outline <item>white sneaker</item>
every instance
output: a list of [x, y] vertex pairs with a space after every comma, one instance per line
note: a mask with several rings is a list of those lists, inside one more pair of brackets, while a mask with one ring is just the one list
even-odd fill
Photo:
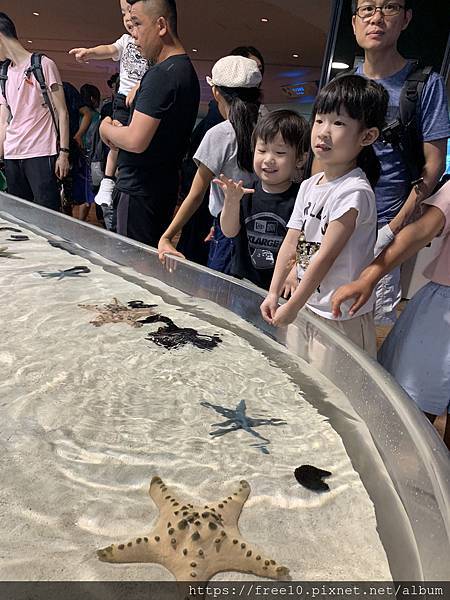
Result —
[[101, 206], [105, 206], [110, 207], [112, 204], [112, 195], [115, 187], [115, 183], [112, 179], [104, 178], [100, 184], [99, 190], [95, 198], [95, 203]]

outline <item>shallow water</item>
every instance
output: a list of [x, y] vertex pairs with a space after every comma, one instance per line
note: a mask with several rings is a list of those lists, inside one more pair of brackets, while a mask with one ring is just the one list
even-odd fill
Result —
[[[386, 556], [377, 533], [374, 508], [337, 434], [314, 406], [314, 396], [336, 398], [341, 394], [305, 363], [297, 361], [295, 377], [281, 367], [272, 342], [232, 314], [209, 303], [186, 300], [181, 308], [180, 293], [159, 285], [155, 279], [133, 277], [131, 272], [95, 257], [95, 262], [54, 247], [43, 238], [21, 227], [31, 240], [6, 243], [9, 232], [0, 231], [0, 243], [15, 255], [0, 258], [2, 332], [0, 350], [0, 466], [2, 475], [0, 497], [0, 577], [9, 580], [51, 580], [172, 579], [171, 574], [159, 565], [111, 565], [97, 561], [95, 549], [149, 532], [157, 511], [147, 492], [151, 476], [158, 475], [188, 501], [213, 501], [227, 494], [241, 478], [248, 480], [252, 490], [238, 523], [243, 536], [288, 568], [294, 580], [378, 580], [390, 578]], [[222, 342], [211, 352], [188, 345], [169, 352], [144, 338], [162, 324], [134, 328], [124, 323], [92, 326], [95, 315], [78, 304], [110, 304], [115, 297], [123, 304], [135, 299], [158, 306], [155, 310], [183, 327], [191, 327], [204, 334], [221, 336]], [[255, 429], [268, 444], [241, 429], [215, 438], [210, 435], [225, 418], [204, 402], [234, 410], [240, 401], [245, 399], [247, 416], [259, 419], [282, 419], [286, 425], [262, 425]], [[301, 487], [294, 478], [294, 468], [307, 463], [332, 472], [329, 493], [318, 494]], [[36, 276], [37, 270], [56, 271], [80, 265], [88, 266], [91, 272], [77, 278], [49, 279]], [[237, 573], [217, 575], [216, 579], [246, 578]]]

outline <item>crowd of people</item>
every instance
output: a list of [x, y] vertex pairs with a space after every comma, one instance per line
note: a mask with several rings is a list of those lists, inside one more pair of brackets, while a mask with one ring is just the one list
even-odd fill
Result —
[[[251, 282], [267, 290], [260, 315], [275, 327], [289, 325], [304, 306], [376, 358], [375, 324], [395, 325], [377, 356], [431, 421], [450, 409], [450, 183], [443, 178], [450, 126], [445, 83], [440, 75], [401, 56], [397, 40], [413, 18], [412, 0], [353, 0], [352, 23], [356, 41], [364, 53], [364, 61], [355, 69], [335, 78], [317, 93], [310, 124], [294, 110], [269, 111], [262, 103], [261, 84], [265, 66], [262, 54], [253, 46], [238, 47], [216, 62], [208, 79], [212, 95], [207, 116], [194, 128], [201, 98], [197, 75], [178, 35], [176, 0], [119, 0], [126, 33], [113, 44], [69, 50], [77, 61], [112, 59], [121, 62], [118, 87], [110, 114], [99, 114], [100, 94], [95, 86], [85, 85], [79, 92], [61, 80], [55, 63], [43, 55], [36, 71], [35, 58], [19, 43], [13, 22], [0, 12], [0, 59], [7, 62], [0, 75], [4, 82], [0, 96], [0, 154], [4, 159], [8, 192], [58, 211], [61, 205], [61, 185], [68, 204], [80, 204], [79, 217], [85, 219], [94, 199], [108, 229], [157, 248], [163, 264], [174, 255]], [[400, 264], [436, 237], [443, 238], [439, 254], [425, 273], [431, 282], [418, 292], [397, 321], [397, 306], [401, 298]], [[41, 73], [51, 102], [42, 101]], [[102, 176], [93, 181], [94, 165], [103, 164]], [[443, 438], [450, 449], [450, 417]]]

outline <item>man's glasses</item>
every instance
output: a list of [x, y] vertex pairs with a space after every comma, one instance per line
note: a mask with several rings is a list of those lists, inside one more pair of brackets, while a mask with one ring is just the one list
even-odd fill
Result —
[[365, 4], [361, 6], [356, 9], [355, 14], [363, 20], [367, 20], [371, 18], [376, 12], [378, 10], [386, 17], [391, 17], [399, 14], [401, 10], [405, 10], [405, 6], [397, 3], [389, 2], [380, 7], [376, 6], [372, 4]]

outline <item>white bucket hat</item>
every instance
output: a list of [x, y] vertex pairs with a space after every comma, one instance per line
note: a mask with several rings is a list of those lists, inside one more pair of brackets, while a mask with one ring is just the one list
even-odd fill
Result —
[[212, 69], [212, 77], [207, 76], [206, 79], [210, 86], [220, 86], [232, 88], [257, 88], [261, 82], [262, 76], [255, 60], [239, 56], [226, 56], [217, 61]]

